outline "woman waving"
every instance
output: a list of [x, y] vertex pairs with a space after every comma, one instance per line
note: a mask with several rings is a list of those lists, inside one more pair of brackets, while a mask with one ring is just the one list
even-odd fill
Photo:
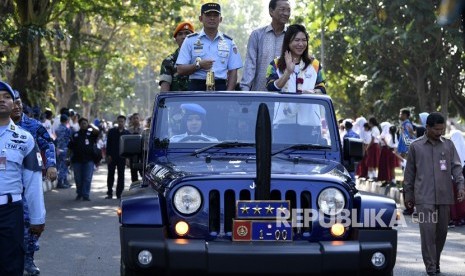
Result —
[[273, 60], [268, 67], [266, 75], [267, 79], [267, 89], [270, 91], [276, 91], [300, 93], [321, 93], [326, 94], [324, 79], [324, 75], [319, 61], [308, 54], [308, 35], [304, 26], [299, 24], [289, 25], [286, 31], [281, 52], [281, 56]]

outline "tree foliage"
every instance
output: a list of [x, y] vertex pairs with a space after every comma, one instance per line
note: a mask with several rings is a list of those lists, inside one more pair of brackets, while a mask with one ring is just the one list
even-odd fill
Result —
[[[397, 118], [399, 108], [412, 105], [418, 112], [440, 110], [446, 114], [450, 111], [452, 116], [459, 109], [447, 107], [455, 106], [457, 101], [450, 99], [463, 97], [463, 76], [464, 56], [462, 38], [457, 27], [440, 28], [436, 22], [437, 1], [394, 0], [385, 2], [364, 0], [342, 1], [323, 0], [308, 9], [301, 4], [297, 9], [302, 15], [301, 19], [308, 27], [315, 38], [324, 29], [325, 53], [325, 65], [329, 86], [328, 90], [339, 108], [338, 113], [343, 117], [355, 117], [362, 114], [366, 116], [373, 115], [382, 120]], [[316, 38], [312, 45], [320, 46], [322, 39]]]

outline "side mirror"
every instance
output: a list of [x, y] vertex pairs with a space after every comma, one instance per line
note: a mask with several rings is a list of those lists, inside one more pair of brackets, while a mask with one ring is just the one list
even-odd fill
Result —
[[129, 135], [122, 135], [120, 138], [120, 142], [119, 153], [121, 157], [128, 158], [132, 157], [132, 156], [141, 154], [143, 149], [143, 142], [142, 135], [138, 134], [133, 134]]
[[356, 138], [345, 138], [343, 141], [343, 146], [344, 160], [360, 161], [363, 157], [363, 143], [362, 139]]

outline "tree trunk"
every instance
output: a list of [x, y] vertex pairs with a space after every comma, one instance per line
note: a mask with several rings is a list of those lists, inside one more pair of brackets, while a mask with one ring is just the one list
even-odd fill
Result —
[[13, 88], [17, 90], [21, 93], [21, 97], [24, 103], [30, 105], [42, 105], [46, 102], [47, 98], [46, 94], [48, 87], [49, 76], [47, 68], [47, 61], [42, 49], [40, 46], [41, 39], [37, 37], [32, 42], [21, 46], [19, 52], [17, 61], [13, 76], [12, 84]]

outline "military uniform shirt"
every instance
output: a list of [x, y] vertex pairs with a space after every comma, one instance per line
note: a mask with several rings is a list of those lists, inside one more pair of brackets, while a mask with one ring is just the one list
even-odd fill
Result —
[[27, 201], [28, 205], [30, 220], [30, 224], [45, 224], [45, 212], [42, 182], [42, 159], [32, 136], [28, 131], [16, 126], [11, 119], [9, 125], [0, 132], [0, 156], [6, 156], [6, 168], [0, 172], [0, 195], [11, 194], [22, 194], [24, 189], [24, 195]]
[[180, 48], [178, 48], [174, 53], [163, 60], [161, 67], [160, 73], [160, 77], [159, 86], [164, 81], [170, 84], [170, 91], [187, 91], [188, 89], [189, 76], [182, 75], [178, 75], [177, 72], [176, 60], [177, 60], [179, 54]]
[[[216, 36], [213, 41], [206, 35], [203, 28], [200, 33], [195, 33], [188, 35], [182, 44], [176, 64], [183, 65], [194, 64], [197, 57], [204, 59], [213, 59], [214, 61], [212, 69], [215, 75], [215, 79], [222, 79], [227, 80], [227, 71], [242, 68], [242, 60], [237, 48], [232, 38], [218, 31]], [[205, 80], [207, 72], [206, 70], [201, 69], [196, 71], [190, 75], [189, 79]]]
[[72, 134], [72, 132], [70, 128], [69, 128], [64, 124], [60, 124], [56, 131], [56, 139], [55, 141], [58, 149], [63, 151], [66, 150], [67, 150]]
[[23, 113], [21, 119], [17, 125], [18, 125], [27, 131], [32, 135], [38, 146], [40, 150], [44, 153], [45, 157], [45, 168], [56, 167], [56, 157], [55, 146], [52, 139], [49, 134], [47, 130], [40, 122], [35, 119], [29, 117]]

